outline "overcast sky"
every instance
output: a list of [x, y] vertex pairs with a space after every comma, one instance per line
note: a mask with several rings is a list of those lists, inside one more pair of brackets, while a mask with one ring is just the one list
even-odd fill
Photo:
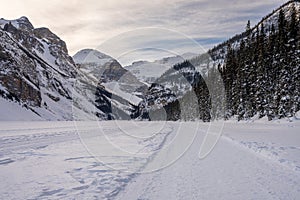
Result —
[[[131, 45], [131, 50], [141, 48], [141, 40], [137, 45], [133, 36], [137, 33], [133, 30], [145, 28], [154, 27], [156, 29], [146, 29], [154, 32], [156, 35], [158, 28], [163, 28], [162, 34], [171, 34], [170, 38], [165, 36], [156, 38], [160, 44], [164, 44], [164, 48], [171, 52], [180, 53], [186, 51], [196, 51], [182, 44], [183, 38], [191, 38], [195, 40], [206, 49], [211, 47], [244, 30], [247, 20], [250, 19], [253, 24], [257, 22], [264, 16], [285, 2], [284, 0], [195, 0], [188, 1], [182, 0], [92, 0], [52, 0], [48, 1], [42, 0], [0, 0], [0, 17], [7, 19], [14, 19], [23, 16], [27, 16], [35, 27], [47, 27], [62, 38], [67, 43], [70, 55], [72, 55], [82, 48], [96, 48], [104, 43], [112, 45], [126, 46], [126, 50], [130, 50], [129, 46]], [[145, 48], [153, 48], [153, 40], [148, 40], [144, 36]], [[123, 37], [118, 35], [130, 31], [132, 33], [131, 37]], [[110, 38], [118, 38], [117, 41], [123, 44], [116, 44], [116, 39]], [[108, 51], [105, 53], [112, 53]]]

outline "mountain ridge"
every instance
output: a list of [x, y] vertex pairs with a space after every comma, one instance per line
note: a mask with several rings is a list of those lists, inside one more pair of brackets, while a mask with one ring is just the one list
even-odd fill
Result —
[[[239, 120], [250, 120], [256, 118], [266, 117], [270, 120], [278, 118], [293, 118], [299, 110], [300, 96], [299, 86], [300, 70], [300, 4], [297, 0], [288, 2], [276, 9], [261, 20], [258, 24], [251, 28], [249, 21], [245, 31], [239, 34], [211, 49], [206, 53], [174, 66], [170, 72], [166, 72], [163, 76], [163, 80], [175, 80], [171, 77], [179, 73], [188, 81], [184, 85], [191, 87], [191, 89], [186, 95], [178, 97], [177, 101], [168, 104], [164, 108], [170, 111], [167, 115], [171, 115], [178, 116], [178, 111], [171, 109], [180, 107], [180, 102], [186, 102], [189, 96], [194, 93], [197, 97], [198, 101], [197, 105], [184, 107], [184, 112], [191, 113], [196, 109], [200, 111], [187, 118], [180, 116], [172, 120], [200, 119], [206, 121], [217, 118], [227, 119], [232, 118]], [[218, 89], [222, 94], [222, 88], [215, 88], [211, 87], [214, 82], [217, 84], [223, 83], [224, 87], [224, 97], [221, 95], [213, 97], [219, 101], [219, 108], [215, 107], [211, 107], [213, 93], [208, 90], [209, 85], [213, 92]], [[190, 79], [192, 74], [201, 74], [201, 78], [197, 79]], [[172, 88], [174, 84], [169, 84], [163, 81], [167, 87]]]
[[[91, 82], [89, 78], [79, 70], [72, 58], [68, 53], [66, 43], [53, 33], [47, 28], [34, 28], [26, 16], [16, 20], [0, 20], [0, 86], [0, 95], [7, 101], [17, 102], [21, 106], [34, 113], [42, 120], [74, 120], [97, 119], [119, 118], [118, 114], [112, 115], [96, 108], [102, 102], [96, 101], [99, 97], [105, 102], [110, 102], [111, 95], [107, 95], [103, 90], [98, 91], [97, 88], [102, 86], [96, 82]], [[130, 109], [131, 105], [124, 100], [125, 105], [117, 101], [105, 106], [112, 107], [117, 107], [114, 109]], [[27, 116], [23, 116], [25, 121]]]
[[[84, 49], [72, 58], [68, 53], [66, 43], [47, 28], [34, 28], [26, 16], [16, 20], [0, 19], [0, 95], [5, 99], [16, 102], [45, 119], [62, 120], [68, 120], [95, 119], [95, 116], [103, 120], [118, 119], [130, 119], [134, 114], [138, 119], [141, 112], [146, 117], [148, 111], [166, 109], [166, 117], [171, 120], [190, 120], [201, 119], [206, 122], [220, 115], [227, 119], [235, 116], [238, 120], [251, 119], [257, 114], [260, 118], [266, 116], [270, 119], [286, 117], [292, 117], [299, 109], [299, 66], [300, 22], [300, 4], [298, 0], [288, 2], [264, 17], [259, 23], [252, 27], [249, 22], [246, 30], [213, 48], [209, 50], [207, 54], [202, 54], [178, 64], [172, 63], [173, 67], [162, 74], [159, 78], [155, 78], [156, 84], [147, 83], [149, 89], [127, 70], [122, 67], [117, 61], [109, 56], [91, 49]], [[226, 113], [222, 114], [212, 110], [210, 93], [207, 86], [209, 79], [220, 82], [213, 73], [220, 73], [225, 88], [226, 98]], [[197, 105], [189, 105], [184, 112], [185, 118], [180, 118], [180, 103], [187, 104], [194, 92], [198, 100]], [[136, 65], [152, 64], [144, 61], [132, 63]], [[168, 63], [168, 58], [155, 62]], [[132, 96], [137, 97], [134, 103], [130, 102]], [[83, 55], [93, 56], [87, 59]], [[158, 106], [154, 102], [160, 102]]]

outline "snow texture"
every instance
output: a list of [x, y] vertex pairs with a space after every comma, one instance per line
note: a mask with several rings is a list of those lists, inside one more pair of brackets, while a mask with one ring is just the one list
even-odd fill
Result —
[[[209, 156], [202, 160], [198, 156], [201, 143], [210, 123], [186, 122], [135, 122], [131, 121], [87, 122], [0, 122], [0, 179], [5, 181], [0, 182], [0, 199], [150, 199], [297, 199], [300, 194], [299, 186], [300, 182], [300, 142], [299, 134], [300, 122], [296, 119], [294, 122], [280, 121], [272, 122], [258, 121], [247, 123], [230, 121], [225, 123], [223, 135], [218, 143]], [[164, 166], [182, 150], [178, 159], [154, 172], [146, 173], [141, 172], [153, 167]], [[118, 149], [111, 149], [110, 143], [105, 142], [107, 137], [122, 149], [126, 149], [128, 153], [118, 153]], [[106, 133], [106, 137], [98, 133], [100, 129]], [[93, 153], [104, 150], [102, 155]], [[129, 136], [124, 133], [134, 134]], [[194, 130], [197, 130], [194, 138]]]

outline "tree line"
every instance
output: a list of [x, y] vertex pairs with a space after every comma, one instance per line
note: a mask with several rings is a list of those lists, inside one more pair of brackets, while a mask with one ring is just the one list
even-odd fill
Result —
[[[194, 116], [180, 117], [184, 120], [197, 119], [208, 121], [213, 117], [220, 116], [212, 107], [212, 95], [207, 86], [210, 81], [221, 81], [213, 74], [220, 73], [224, 86], [225, 97], [224, 102], [225, 111], [223, 117], [226, 119], [236, 116], [238, 120], [244, 120], [249, 119], [257, 115], [260, 118], [265, 116], [270, 120], [276, 118], [293, 117], [300, 108], [300, 29], [299, 10], [296, 9], [294, 3], [299, 1], [292, 1], [286, 6], [282, 7], [275, 12], [278, 17], [272, 17], [273, 21], [266, 18], [252, 29], [248, 20], [245, 32], [224, 43], [208, 52], [213, 59], [214, 67], [208, 67], [207, 73], [201, 78], [192, 84], [193, 89], [192, 93], [196, 94], [198, 102], [197, 109], [194, 105], [185, 107], [192, 110], [183, 112], [188, 113], [194, 113]], [[170, 116], [179, 116], [177, 110], [180, 109], [180, 102], [188, 102], [189, 96], [192, 92], [187, 92], [186, 96], [182, 97], [178, 101], [171, 103], [165, 107]], [[192, 65], [197, 65], [206, 60], [203, 55], [189, 61]], [[187, 61], [175, 66], [179, 69], [188, 65]], [[173, 121], [181, 118], [175, 117]], [[217, 60], [223, 60], [223, 62], [217, 62]], [[218, 90], [217, 87], [212, 90]]]

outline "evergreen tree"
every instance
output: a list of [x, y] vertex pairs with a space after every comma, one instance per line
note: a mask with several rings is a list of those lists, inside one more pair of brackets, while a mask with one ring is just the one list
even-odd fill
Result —
[[267, 50], [266, 57], [267, 55], [266, 66], [267, 85], [266, 96], [266, 100], [268, 104], [266, 108], [266, 114], [269, 120], [271, 120], [275, 118], [276, 110], [276, 104], [274, 100], [274, 96], [278, 79], [276, 79], [277, 70], [276, 69], [276, 60], [274, 55], [276, 54], [275, 47], [276, 37], [276, 33], [274, 24], [272, 24], [270, 30], [269, 37], [266, 46], [267, 46]]
[[226, 90], [227, 110], [226, 117], [230, 117], [233, 115], [232, 104], [232, 94], [234, 75], [235, 72], [234, 71], [236, 67], [236, 62], [235, 53], [231, 45], [232, 44], [228, 44], [227, 50], [226, 65], [223, 71], [223, 77], [225, 89]]
[[262, 22], [260, 31], [258, 35], [258, 42], [257, 40], [258, 46], [258, 52], [257, 71], [256, 90], [256, 102], [257, 112], [259, 113], [259, 117], [262, 117], [266, 115], [266, 107], [267, 103], [265, 98], [267, 83], [267, 76], [265, 68], [266, 64], [265, 60], [266, 56], [265, 51], [265, 36], [264, 25]]
[[295, 112], [298, 110], [299, 106], [299, 83], [299, 79], [297, 80], [298, 75], [299, 77], [299, 54], [297, 51], [298, 38], [299, 30], [299, 22], [297, 18], [297, 13], [294, 4], [292, 4], [291, 11], [291, 16], [289, 26], [289, 31], [288, 52], [288, 58], [290, 77], [291, 75], [288, 88], [289, 94], [291, 97], [289, 102], [290, 114], [291, 115], [295, 115]]
[[[226, 99], [226, 109], [225, 118], [229, 118], [233, 116], [237, 116], [239, 120], [252, 118], [257, 113], [260, 117], [267, 116], [269, 120], [276, 118], [289, 117], [295, 116], [295, 113], [300, 110], [300, 29], [299, 10], [295, 9], [294, 4], [290, 3], [288, 15], [283, 9], [279, 10], [277, 21], [269, 25], [267, 20], [262, 22], [254, 29], [251, 28], [250, 21], [247, 22], [246, 29], [244, 33], [233, 38], [215, 49], [209, 51], [213, 59], [224, 60], [224, 64], [217, 63], [213, 68], [208, 68], [206, 76], [198, 78], [193, 78], [196, 83], [192, 85], [197, 96], [199, 107], [199, 118], [206, 121], [221, 115], [217, 113], [217, 107], [211, 107], [212, 99], [219, 99], [213, 94], [218, 94], [218, 88], [211, 87], [214, 83], [223, 81], [225, 89]], [[203, 56], [200, 56], [193, 60], [193, 65], [198, 66], [203, 66], [208, 63], [203, 64]], [[173, 67], [177, 70], [189, 68], [191, 64], [187, 61]], [[215, 75], [216, 71], [220, 72], [223, 80], [218, 79]], [[187, 113], [186, 113], [187, 119], [193, 118]], [[186, 98], [190, 98], [187, 94]]]

